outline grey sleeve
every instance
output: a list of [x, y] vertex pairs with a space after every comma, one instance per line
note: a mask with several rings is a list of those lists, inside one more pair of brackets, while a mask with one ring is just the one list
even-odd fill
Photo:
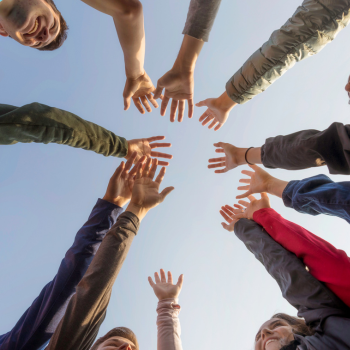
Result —
[[[258, 50], [254, 52], [237, 72], [232, 77], [226, 84], [226, 90], [231, 99], [237, 103], [242, 104], [248, 101], [265, 90], [298, 62], [304, 59], [315, 55], [334, 39], [337, 35], [348, 23], [350, 19], [350, 0], [304, 0], [302, 4], [288, 21], [279, 29], [273, 32], [268, 41], [263, 44]], [[271, 11], [271, 9], [265, 11]]]
[[128, 144], [125, 139], [116, 135], [112, 132], [98, 125], [83, 119], [72, 113], [56, 108], [37, 103], [32, 103], [21, 107], [17, 107], [0, 104], [0, 145], [12, 145], [18, 143], [54, 143], [67, 145], [73, 147], [92, 151], [107, 156], [123, 157], [127, 154], [128, 148]]
[[215, 20], [221, 1], [222, 0], [191, 0], [183, 33], [190, 36], [203, 41], [207, 42], [209, 38], [209, 35]]
[[307, 323], [317, 322], [326, 316], [333, 315], [340, 315], [348, 309], [332, 292], [310, 274], [306, 270], [303, 262], [292, 253], [288, 251], [270, 237], [263, 228], [252, 220], [244, 219], [240, 219], [235, 225], [234, 230], [235, 234], [265, 267], [268, 273], [275, 279], [281, 290], [283, 297], [293, 306], [298, 310], [298, 316], [305, 318]]
[[139, 226], [139, 219], [132, 212], [125, 212], [119, 216], [117, 222], [109, 231], [103, 240], [99, 249], [84, 276], [76, 288], [76, 292], [71, 299], [69, 303], [64, 316], [60, 322], [46, 350], [89, 350], [98, 333], [99, 328], [105, 317], [111, 294], [113, 285], [125, 260], [133, 239], [137, 233]]

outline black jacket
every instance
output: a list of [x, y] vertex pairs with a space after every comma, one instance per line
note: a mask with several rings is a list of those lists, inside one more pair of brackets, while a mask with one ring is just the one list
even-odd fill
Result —
[[[268, 272], [277, 282], [285, 299], [298, 310], [298, 316], [304, 318], [307, 324], [313, 328], [316, 332], [313, 336], [308, 336], [304, 337], [295, 335], [295, 339], [301, 343], [296, 349], [303, 350], [350, 350], [350, 308], [345, 305], [339, 298], [320, 282], [307, 272], [302, 261], [293, 254], [285, 249], [271, 238], [260, 225], [251, 220], [245, 219], [240, 219], [235, 225], [234, 231], [237, 236], [264, 266]], [[349, 278], [349, 276], [344, 276], [344, 278]]]

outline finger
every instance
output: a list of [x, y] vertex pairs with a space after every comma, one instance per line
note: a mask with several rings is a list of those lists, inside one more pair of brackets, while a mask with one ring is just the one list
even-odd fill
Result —
[[135, 179], [140, 179], [142, 176], [142, 170], [143, 166], [142, 165], [144, 164], [140, 163], [137, 165], [136, 175]]
[[145, 166], [143, 170], [142, 177], [147, 177], [149, 172], [152, 161], [152, 158], [148, 158], [146, 162]]
[[178, 122], [182, 122], [185, 108], [185, 102], [184, 100], [180, 100], [179, 103], [178, 108], [179, 106], [178, 117]]
[[237, 210], [232, 207], [228, 205], [225, 205], [224, 207], [231, 211], [232, 213], [236, 213], [235, 212], [235, 210]]
[[164, 140], [165, 138], [165, 136], [153, 136], [155, 137], [150, 137], [145, 139], [150, 143], [154, 142], [155, 141]]
[[164, 153], [159, 152], [151, 151], [151, 156], [154, 157], [159, 157], [163, 158], [172, 159], [173, 157], [172, 155]]
[[138, 165], [142, 166], [144, 162], [147, 158], [146, 156], [142, 156], [134, 166], [130, 172], [129, 175], [130, 178], [134, 176], [135, 176], [136, 173], [138, 169]]
[[174, 187], [168, 187], [164, 189], [163, 190], [160, 194], [161, 195], [163, 200], [165, 199], [168, 194], [174, 190]]
[[202, 122], [203, 127], [204, 126], [209, 123], [213, 118], [214, 120], [214, 116], [210, 115]]
[[241, 173], [243, 174], [251, 177], [254, 173], [254, 172], [246, 170], [242, 170]]
[[166, 278], [165, 273], [163, 269], [160, 269], [161, 282], [164, 283], [168, 282], [166, 280]]
[[248, 197], [251, 193], [252, 192], [248, 191], [243, 194], [236, 196], [236, 199], [239, 199]]
[[224, 207], [221, 207], [221, 210], [224, 212], [232, 219], [233, 213], [234, 212], [232, 212], [228, 209]]
[[189, 99], [188, 101], [187, 99], [188, 105], [188, 118], [192, 118], [193, 116], [194, 106], [193, 99]]
[[173, 98], [171, 105], [170, 114], [170, 122], [174, 122], [175, 121], [176, 113], [178, 106], [178, 100], [174, 100]]
[[154, 99], [156, 99], [160, 98], [160, 97], [162, 93], [163, 88], [160, 84], [158, 80], [156, 90], [154, 92]]
[[231, 226], [223, 222], [221, 223], [223, 227], [223, 228], [230, 232], [232, 232], [232, 230], [233, 230]]
[[209, 159], [209, 163], [215, 163], [223, 161], [226, 161], [226, 157], [221, 157], [217, 158], [213, 158]]
[[242, 183], [246, 183], [250, 184], [251, 182], [251, 178], [247, 179], [241, 179], [238, 181]]
[[140, 98], [133, 98], [133, 101], [136, 107], [139, 111], [142, 114], [146, 113], [145, 112], [139, 99]]
[[160, 283], [160, 279], [158, 273], [159, 272], [155, 272], [154, 274], [156, 283]]
[[269, 199], [268, 194], [266, 192], [262, 192], [261, 194], [261, 198], [264, 199]]
[[170, 143], [152, 143], [151, 145], [150, 143], [150, 148], [152, 149], [162, 147], [170, 147], [173, 145]]
[[248, 198], [250, 201], [251, 203], [253, 200], [257, 200], [256, 199], [253, 195], [249, 195]]
[[211, 129], [216, 125], [217, 121], [215, 118], [214, 119], [210, 125], [209, 124], [208, 129]]
[[197, 103], [196, 104], [197, 107], [200, 107], [207, 106], [206, 100], [203, 100]]
[[215, 152], [220, 153], [225, 153], [224, 149], [216, 149]]
[[226, 167], [225, 169], [215, 170], [214, 173], [224, 173], [228, 171], [228, 170]]
[[218, 123], [218, 124], [214, 129], [214, 131], [218, 131], [223, 125], [223, 123]]
[[242, 200], [238, 201], [238, 203], [242, 204], [243, 206], [248, 207], [250, 203]]
[[235, 214], [234, 217], [234, 219], [246, 218], [246, 214], [244, 213], [238, 213], [240, 214]]
[[222, 210], [220, 210], [220, 213], [225, 220], [229, 223], [233, 222], [232, 221], [232, 219]]
[[146, 96], [151, 104], [156, 108], [160, 107], [159, 106], [157, 102], [154, 98], [152, 94], [150, 93], [151, 94], [147, 94]]
[[236, 204], [234, 204], [234, 208], [235, 207], [239, 209], [243, 209], [244, 208], [240, 205]]
[[157, 169], [158, 161], [157, 159], [153, 159], [152, 164], [150, 171], [148, 175], [149, 178], [153, 180], [154, 177]]
[[251, 185], [246, 185], [248, 186], [240, 186], [236, 188], [239, 190], [249, 190], [250, 186]]
[[172, 274], [169, 270], [168, 273], [168, 283], [174, 284], [173, 283], [173, 279]]
[[169, 162], [162, 161], [158, 161], [158, 165], [163, 166], [169, 166]]
[[178, 279], [177, 286], [181, 289], [183, 284], [184, 276], [185, 275], [181, 274]]
[[127, 174], [131, 168], [136, 158], [137, 154], [137, 152], [133, 152], [130, 158], [127, 160], [123, 174]]
[[219, 143], [214, 143], [215, 148], [216, 147], [220, 147], [223, 148], [226, 144], [227, 143], [221, 142], [217, 142]]
[[149, 283], [152, 288], [156, 285], [155, 284], [152, 279], [153, 278], [149, 277], [148, 278]]
[[212, 113], [211, 112], [208, 108], [201, 116], [199, 119], [199, 122], [201, 122]]
[[115, 179], [120, 177], [124, 169], [125, 165], [124, 161], [123, 160], [119, 166], [118, 166], [113, 174], [111, 179]]
[[255, 171], [259, 170], [257, 169], [262, 169], [260, 167], [255, 164], [249, 164], [247, 165]]
[[130, 106], [130, 97], [126, 98], [124, 98], [124, 110], [128, 110]]
[[163, 100], [162, 100], [160, 113], [163, 117], [165, 115], [168, 103], [169, 102], [169, 98], [165, 96], [164, 96]]
[[156, 183], [160, 184], [162, 181], [164, 177], [166, 170], [166, 168], [164, 167], [162, 167], [155, 181]]
[[146, 97], [145, 96], [141, 96], [140, 98], [142, 103], [148, 112], [151, 112], [152, 110], [150, 106]]
[[222, 163], [212, 164], [208, 165], [208, 167], [209, 169], [214, 168], [225, 166], [226, 166], [226, 163], [224, 162], [220, 162]]

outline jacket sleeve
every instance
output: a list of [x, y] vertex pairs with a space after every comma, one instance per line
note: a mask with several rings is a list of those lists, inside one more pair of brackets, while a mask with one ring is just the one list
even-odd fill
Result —
[[34, 103], [20, 107], [16, 107], [5, 105], [0, 105], [0, 145], [11, 145], [19, 142], [24, 143], [29, 143], [33, 142], [46, 144], [51, 143], [64, 144], [73, 147], [92, 151], [105, 156], [110, 156], [123, 157], [127, 154], [128, 148], [128, 144], [125, 139], [116, 135], [112, 132], [98, 125], [83, 119], [69, 112], [37, 103]]
[[297, 62], [316, 54], [335, 38], [338, 33], [347, 25], [350, 19], [350, 0], [304, 0], [302, 4], [288, 21], [278, 30], [274, 31], [267, 42], [266, 42], [255, 52], [251, 56], [227, 83], [226, 90], [231, 99], [237, 103], [242, 104], [248, 101], [258, 94], [264, 91]]
[[350, 276], [350, 259], [344, 251], [337, 249], [331, 244], [296, 224], [286, 220], [271, 208], [265, 208], [255, 212], [253, 216], [254, 221], [263, 227], [272, 238], [286, 249], [294, 254], [303, 261], [308, 268], [311, 275], [324, 284], [346, 304], [350, 307], [350, 280], [344, 276]]
[[181, 335], [181, 329], [179, 320], [178, 316], [181, 308], [177, 300], [173, 299], [165, 299], [158, 302], [157, 311], [158, 314], [157, 319], [157, 326], [158, 330], [157, 335], [157, 350], [182, 350]]
[[76, 288], [76, 292], [71, 299], [64, 316], [60, 322], [46, 350], [88, 350], [92, 345], [98, 333], [99, 328], [105, 316], [107, 307], [110, 299], [112, 288], [122, 266], [134, 237], [137, 233], [139, 225], [139, 219], [132, 212], [126, 212], [119, 216], [115, 225], [109, 230], [86, 273]]
[[339, 217], [350, 223], [350, 182], [333, 182], [330, 178], [322, 174], [298, 181], [290, 181], [283, 192], [282, 197], [285, 206], [292, 208], [299, 212], [314, 215], [325, 214]]
[[271, 137], [267, 139], [261, 149], [261, 157], [263, 165], [268, 168], [281, 168], [289, 170], [296, 170], [325, 165], [327, 166], [331, 174], [339, 174], [350, 175], [350, 125], [345, 125], [335, 122], [330, 125], [325, 131], [313, 130], [305, 130], [283, 136]]
[[234, 231], [236, 235], [265, 267], [268, 273], [275, 279], [281, 290], [283, 297], [293, 306], [298, 310], [298, 316], [303, 317], [308, 324], [319, 322], [325, 317], [332, 315], [344, 315], [344, 310], [348, 310], [347, 306], [326, 287], [309, 273], [306, 270], [303, 262], [292, 253], [288, 251], [270, 237], [261, 226], [251, 220], [245, 219], [241, 219], [235, 224]]
[[91, 213], [88, 220], [77, 233], [73, 245], [67, 252], [62, 262], [54, 279], [43, 288], [40, 294], [22, 316], [13, 329], [0, 337], [0, 350], [38, 349], [49, 340], [64, 314], [69, 301], [73, 294], [75, 293], [76, 287], [84, 275], [101, 243], [102, 240], [109, 229], [116, 221], [123, 209], [109, 202], [99, 199], [96, 204]]
[[183, 33], [184, 34], [188, 35], [200, 40], [207, 42], [209, 38], [209, 35], [215, 20], [221, 1], [222, 0], [191, 0]]

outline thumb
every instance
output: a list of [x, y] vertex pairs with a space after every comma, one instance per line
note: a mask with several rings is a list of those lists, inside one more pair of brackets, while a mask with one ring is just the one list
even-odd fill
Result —
[[261, 168], [255, 164], [248, 164], [249, 167], [255, 171], [256, 171]]
[[124, 96], [124, 109], [125, 111], [129, 109], [130, 105], [130, 99], [131, 101], [130, 97], [126, 98]]
[[197, 107], [209, 106], [207, 104], [207, 100], [203, 100], [195, 104]]
[[268, 199], [269, 200], [268, 194], [266, 192], [262, 192], [261, 195], [261, 199]]
[[161, 84], [160, 79], [159, 79], [157, 83], [157, 86], [153, 94], [154, 94], [154, 99], [156, 99], [160, 98], [162, 93], [163, 87]]
[[162, 198], [163, 201], [167, 195], [172, 191], [174, 190], [174, 187], [168, 187], [164, 189], [163, 190], [160, 194]]
[[236, 199], [240, 199], [248, 197], [251, 193], [252, 192], [248, 191], [243, 194], [236, 196]]
[[150, 276], [149, 278], [148, 276], [148, 280], [151, 287], [153, 288], [155, 284]]
[[233, 228], [229, 225], [223, 222], [221, 223], [223, 227], [223, 228], [230, 232], [234, 231], [233, 230]]

